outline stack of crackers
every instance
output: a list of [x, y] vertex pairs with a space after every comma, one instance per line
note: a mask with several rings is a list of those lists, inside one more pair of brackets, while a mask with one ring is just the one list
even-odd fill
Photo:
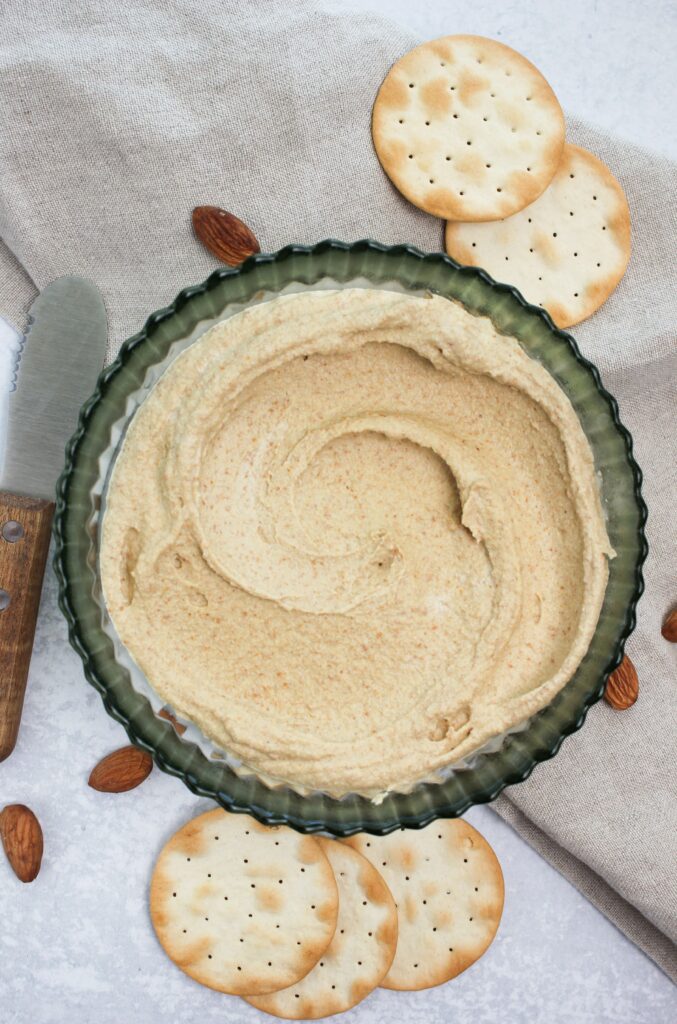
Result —
[[427, 988], [452, 979], [482, 956], [495, 936], [502, 912], [504, 891], [502, 873], [493, 850], [477, 831], [462, 820], [436, 822], [418, 834], [402, 829], [386, 837], [360, 835], [344, 841], [301, 835], [286, 827], [263, 827], [251, 819], [215, 809], [190, 821], [172, 837], [159, 855], [151, 882], [151, 916], [159, 941], [172, 960], [191, 978], [218, 991], [242, 996], [255, 1007], [285, 1019], [314, 1019], [342, 1012], [357, 1004], [377, 986], [403, 990]]
[[630, 215], [624, 192], [608, 168], [590, 152], [566, 142], [564, 116], [554, 92], [539, 71], [523, 56], [499, 42], [478, 36], [451, 35], [423, 44], [405, 55], [390, 70], [380, 88], [373, 108], [372, 133], [377, 155], [387, 175], [403, 195], [419, 208], [446, 220], [445, 245], [449, 255], [461, 263], [481, 267], [495, 278], [518, 287], [528, 302], [544, 307], [558, 327], [567, 327], [586, 319], [607, 299], [624, 274], [630, 255]]

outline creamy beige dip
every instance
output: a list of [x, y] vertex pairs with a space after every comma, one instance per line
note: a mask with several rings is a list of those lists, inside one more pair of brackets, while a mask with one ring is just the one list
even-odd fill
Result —
[[159, 695], [247, 766], [291, 783], [339, 794], [400, 788], [465, 755], [548, 704], [574, 674], [592, 638], [604, 595], [610, 551], [590, 447], [567, 396], [544, 368], [484, 319], [439, 296], [418, 297], [380, 290], [351, 289], [294, 294], [258, 305], [215, 326], [171, 365], [134, 416], [116, 463], [108, 493], [100, 557], [104, 594], [118, 634]]

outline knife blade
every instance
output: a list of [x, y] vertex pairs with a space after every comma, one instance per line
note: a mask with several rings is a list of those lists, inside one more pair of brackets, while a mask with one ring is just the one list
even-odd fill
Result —
[[17, 373], [21, 349], [23, 345], [23, 337], [20, 333], [10, 322], [0, 315], [0, 478], [4, 464], [8, 417], [8, 404], [10, 391], [15, 390], [15, 380]]
[[101, 294], [93, 283], [78, 277], [62, 277], [45, 287], [30, 308], [30, 325], [19, 361], [16, 388], [9, 396], [4, 465], [0, 474], [0, 762], [12, 752], [16, 743], [34, 637], [40, 594], [49, 544], [56, 482], [63, 466], [65, 446], [75, 428], [80, 407], [93, 390], [104, 359], [107, 336], [106, 314]]

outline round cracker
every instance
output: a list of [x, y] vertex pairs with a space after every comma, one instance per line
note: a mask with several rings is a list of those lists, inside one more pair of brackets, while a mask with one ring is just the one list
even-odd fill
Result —
[[339, 897], [333, 872], [319, 841], [284, 827], [265, 827], [250, 818], [215, 809], [189, 821], [167, 842], [156, 862], [150, 889], [150, 916], [158, 938], [166, 953], [184, 972], [205, 986], [232, 994], [257, 994], [288, 987], [309, 972], [331, 941], [336, 925]]
[[482, 956], [495, 936], [503, 910], [504, 888], [502, 872], [495, 854], [483, 836], [462, 819], [436, 822], [419, 832], [401, 829], [385, 837], [359, 835], [344, 841], [369, 858], [386, 880], [398, 907], [399, 934], [396, 955], [381, 987], [403, 990], [416, 990], [434, 986], [454, 978]]
[[281, 991], [247, 999], [254, 1006], [270, 1014], [287, 1019], [316, 1019], [345, 1011], [356, 1005], [381, 983], [392, 963], [397, 945], [397, 912], [393, 897], [383, 878], [370, 862], [355, 850], [336, 841], [319, 838], [335, 874], [339, 892], [339, 908], [337, 926], [333, 939], [313, 969], [297, 984]]
[[390, 69], [377, 95], [372, 114], [372, 134], [378, 158], [394, 185], [414, 204], [432, 214], [449, 220], [482, 221], [506, 217], [533, 202], [546, 188], [556, 172], [564, 143], [564, 116], [555, 94], [538, 70], [523, 56], [501, 43], [478, 36], [451, 35], [428, 42], [407, 53]]
[[631, 248], [630, 217], [627, 200], [621, 186], [606, 166], [587, 150], [567, 143], [558, 171], [548, 189], [530, 206], [505, 220], [489, 224], [447, 224], [445, 241], [447, 253], [459, 262], [481, 267], [497, 278], [514, 284], [529, 302], [545, 307], [558, 327], [565, 328], [586, 319], [602, 305], [617, 286], [627, 267]]

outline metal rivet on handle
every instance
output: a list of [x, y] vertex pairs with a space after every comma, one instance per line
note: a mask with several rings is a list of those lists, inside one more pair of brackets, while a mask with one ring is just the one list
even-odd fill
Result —
[[21, 523], [11, 520], [4, 523], [2, 527], [2, 536], [4, 540], [10, 543], [16, 543], [24, 537], [24, 528]]
[[4, 611], [9, 607], [11, 600], [10, 594], [6, 591], [0, 588], [0, 612]]

